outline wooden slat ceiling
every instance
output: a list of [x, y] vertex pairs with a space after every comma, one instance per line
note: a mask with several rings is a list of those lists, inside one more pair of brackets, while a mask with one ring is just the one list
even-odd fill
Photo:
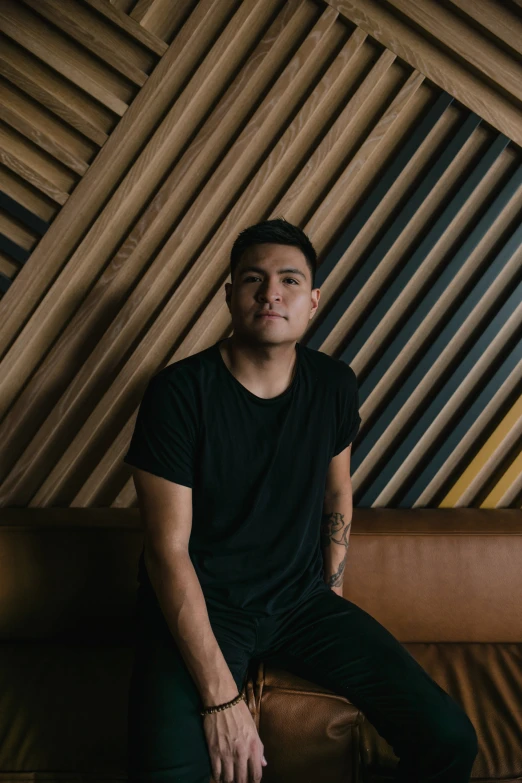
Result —
[[[8, 0], [0, 6], [2, 112], [0, 129], [4, 295], [0, 300], [0, 439], [2, 443], [0, 506], [128, 507], [137, 504], [130, 472], [122, 462], [133, 428], [137, 407], [149, 377], [165, 365], [201, 350], [232, 331], [224, 294], [231, 245], [242, 228], [266, 218], [282, 216], [306, 230], [319, 254], [320, 312], [301, 342], [349, 362], [359, 378], [362, 425], [352, 454], [354, 503], [361, 506], [447, 506], [520, 507], [522, 501], [520, 287], [522, 188], [519, 14], [514, 2], [319, 2], [315, 0], [204, 0], [196, 2], [73, 0], [62, 14], [59, 0]], [[473, 54], [479, 40], [484, 44], [480, 61]]]

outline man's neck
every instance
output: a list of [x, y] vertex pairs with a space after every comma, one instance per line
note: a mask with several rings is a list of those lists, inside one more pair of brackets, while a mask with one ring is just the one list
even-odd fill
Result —
[[285, 347], [285, 351], [278, 349], [269, 353], [263, 350], [260, 352], [247, 349], [235, 340], [233, 335], [219, 343], [219, 348], [226, 366], [239, 382], [255, 395], [266, 399], [278, 396], [288, 389], [294, 378], [297, 366], [297, 351], [295, 342], [292, 348]]

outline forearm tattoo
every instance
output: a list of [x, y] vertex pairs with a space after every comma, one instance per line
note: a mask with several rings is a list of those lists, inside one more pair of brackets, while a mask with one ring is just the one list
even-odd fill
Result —
[[[337, 512], [323, 513], [321, 525], [321, 545], [323, 548], [329, 546], [331, 542], [343, 545], [348, 549], [348, 538], [351, 526], [351, 521], [345, 524], [344, 518], [344, 514]], [[336, 538], [340, 531], [342, 531], [340, 537]]]
[[321, 525], [321, 548], [324, 549], [329, 547], [332, 542], [341, 545], [345, 547], [345, 552], [336, 572], [332, 576], [328, 578], [327, 584], [331, 587], [342, 585], [346, 557], [346, 553], [349, 543], [349, 535], [351, 526], [351, 522], [345, 523], [343, 514], [339, 512], [332, 512], [330, 513], [323, 513]]

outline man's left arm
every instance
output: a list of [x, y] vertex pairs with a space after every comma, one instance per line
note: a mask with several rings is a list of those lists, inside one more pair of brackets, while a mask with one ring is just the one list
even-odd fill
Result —
[[346, 449], [332, 459], [329, 467], [323, 503], [323, 508], [321, 526], [321, 548], [323, 556], [324, 570], [324, 581], [333, 591], [342, 596], [343, 592], [344, 571], [349, 541], [353, 509], [353, 498], [350, 474], [351, 443]]

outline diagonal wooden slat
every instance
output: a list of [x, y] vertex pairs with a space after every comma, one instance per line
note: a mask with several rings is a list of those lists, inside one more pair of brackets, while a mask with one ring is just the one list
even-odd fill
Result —
[[189, 0], [173, 3], [169, 0], [139, 0], [130, 4], [126, 11], [130, 17], [151, 33], [166, 41], [170, 41], [174, 33], [184, 22], [187, 17], [196, 7], [197, 0]]
[[[377, 183], [367, 194], [334, 244], [329, 250], [317, 271], [316, 279], [318, 287], [327, 289], [330, 276], [334, 276], [337, 268], [342, 264], [348, 250], [354, 264], [358, 255], [353, 249], [353, 245], [364, 226], [368, 224], [377, 210], [383, 208], [387, 195], [391, 193], [395, 203], [394, 190], [404, 171], [408, 169], [422, 145], [435, 128], [440, 128], [441, 118], [446, 119], [447, 115], [446, 110], [452, 102], [452, 97], [443, 92], [430, 107], [429, 110], [408, 136], [408, 143], [403, 145], [392, 158], [388, 167], [381, 169]], [[333, 332], [338, 321], [356, 298], [355, 282], [347, 280], [340, 290], [341, 295], [324, 309], [319, 320], [317, 318], [307, 345], [317, 350], [328, 341], [328, 337]], [[359, 280], [358, 285], [359, 290], [363, 287], [364, 281]]]
[[[491, 475], [497, 474], [494, 485], [481, 502], [479, 508], [496, 508], [505, 506], [512, 502], [522, 490], [522, 452], [519, 445], [522, 440], [522, 395], [518, 398], [445, 496], [439, 505], [440, 508], [468, 506], [475, 498]], [[498, 477], [499, 467], [507, 453], [508, 464], [502, 468]], [[514, 454], [514, 460], [509, 460], [509, 454]]]
[[[139, 87], [143, 86], [147, 78], [148, 67], [153, 67], [155, 59], [141, 57], [138, 49], [127, 44], [124, 38], [113, 34], [105, 24], [98, 22], [96, 15], [89, 13], [79, 4], [69, 5], [61, 3], [57, 0], [23, 0], [24, 4], [32, 9], [102, 60]], [[144, 70], [139, 64], [149, 66]]]
[[[74, 144], [74, 141], [61, 124], [56, 121], [47, 113], [36, 106], [28, 104], [21, 93], [17, 91], [6, 82], [0, 81], [0, 119], [7, 125], [11, 126], [37, 146], [80, 176], [86, 173], [88, 165], [78, 153], [82, 148], [82, 144]], [[83, 147], [84, 153], [88, 151]]]
[[494, 0], [457, 0], [451, 0], [451, 5], [465, 14], [464, 20], [474, 19], [482, 28], [489, 31], [493, 36], [522, 56], [522, 14], [515, 15], [507, 3], [500, 4]]
[[[499, 280], [499, 288], [515, 291], [500, 308], [492, 322], [488, 324], [489, 299], [484, 295], [477, 305], [478, 291], [471, 292], [453, 319], [458, 322], [458, 330], [450, 320], [420, 357], [394, 398], [380, 414], [382, 419], [389, 423], [400, 412], [400, 424], [406, 435], [394, 444], [392, 460], [385, 462], [362, 499], [363, 504], [375, 503], [379, 505], [389, 502], [402, 485], [391, 480], [397, 472], [399, 483], [408, 469], [416, 476], [399, 503], [410, 507], [415, 503], [426, 484], [426, 473], [419, 469], [417, 461], [423, 438], [431, 438], [430, 427], [446, 407], [448, 419], [454, 420], [459, 413], [459, 425], [449, 430], [434, 458], [440, 462], [457, 446], [470, 423], [461, 412], [458, 403], [462, 404], [465, 390], [469, 396], [486, 386], [486, 378], [497, 358], [500, 345], [513, 340], [521, 310], [520, 300], [521, 287], [513, 285], [522, 255], [520, 232], [508, 245], [506, 254], [501, 254], [499, 263], [505, 265]], [[489, 398], [499, 384], [522, 360], [522, 347], [519, 343], [502, 366], [500, 378], [495, 378], [485, 393]], [[487, 325], [482, 332], [476, 327], [477, 336], [472, 349], [469, 344], [470, 321], [477, 325], [481, 316]], [[434, 303], [452, 273], [449, 269], [449, 274], [438, 279], [438, 290], [432, 287]], [[420, 413], [407, 428], [407, 424], [422, 396], [429, 394], [422, 406]], [[481, 280], [483, 293], [487, 290], [487, 283], [497, 270], [494, 265]], [[468, 403], [465, 415], [473, 419], [478, 412]], [[460, 361], [455, 365], [454, 353], [460, 343], [461, 349]], [[452, 341], [448, 343], [448, 334], [455, 334]], [[453, 365], [454, 370], [450, 375], [448, 369]], [[441, 385], [440, 377], [448, 379]], [[467, 344], [468, 352], [464, 353], [463, 347]], [[456, 403], [450, 406], [454, 394]], [[430, 476], [434, 472], [424, 468]], [[463, 251], [462, 260], [467, 257]]]
[[103, 145], [108, 137], [108, 132], [112, 126], [107, 110], [79, 91], [48, 67], [30, 55], [8, 38], [0, 33], [0, 69], [3, 77], [74, 129], [86, 139], [99, 146]]
[[491, 81], [510, 94], [520, 103], [522, 99], [522, 64], [508, 54], [457, 16], [449, 11], [440, 3], [436, 3], [432, 0], [388, 0], [389, 4], [404, 14], [430, 36], [443, 42], [445, 47], [450, 47], [452, 54], [476, 70], [481, 77]]
[[39, 225], [38, 229], [42, 237], [48, 229], [51, 221], [59, 208], [52, 201], [35, 190], [25, 181], [16, 175], [10, 172], [5, 166], [0, 163], [0, 176], [2, 183], [2, 198], [7, 199], [13, 202], [21, 212], [26, 212], [31, 215], [32, 222]]
[[119, 116], [123, 115], [128, 107], [127, 102], [112, 91], [116, 86], [116, 79], [112, 77], [107, 69], [95, 63], [94, 58], [87, 58], [76, 48], [62, 36], [52, 35], [50, 30], [46, 36], [41, 36], [38, 18], [15, 0], [2, 0], [0, 7], [0, 24], [4, 32], [21, 46], [25, 48], [74, 84], [91, 95], [103, 105]]
[[[499, 90], [495, 90], [488, 81], [484, 81], [461, 65], [460, 60], [446, 53], [445, 49], [437, 47], [431, 39], [422, 35], [415, 29], [393, 14], [392, 9], [376, 0], [328, 0], [329, 5], [396, 54], [493, 126], [521, 145], [522, 141], [522, 108], [504, 96]], [[413, 2], [409, 6], [414, 7]]]
[[[131, 36], [138, 42], [158, 55], [162, 56], [168, 50], [168, 44], [151, 33], [143, 27], [114, 4], [108, 3], [107, 0], [82, 0], [83, 3], [94, 9], [112, 23], [118, 26], [122, 31]], [[183, 2], [176, 3], [177, 7], [181, 7], [185, 4]]]
[[[212, 38], [214, 29], [228, 13], [231, 5], [221, 0], [203, 0], [182, 30], [176, 44], [169, 49], [75, 190], [73, 205], [61, 210], [51, 228], [43, 238], [12, 286], [0, 302], [0, 349], [3, 353], [3, 372], [0, 381], [2, 401], [0, 417], [34, 367], [26, 365], [30, 354], [36, 363], [44, 345], [39, 341], [46, 336], [37, 309], [45, 292], [67, 262], [68, 257], [99, 213], [158, 120], [164, 113], [165, 101], [176, 94], [198, 60], [201, 51]], [[73, 312], [82, 290], [88, 287], [97, 269], [83, 268], [86, 280], [69, 303], [57, 287], [49, 293], [64, 316], [57, 314], [52, 332], [47, 339], [53, 339], [67, 315]], [[23, 343], [28, 351], [22, 359], [14, 339], [25, 325]], [[43, 309], [49, 314], [53, 311], [49, 299]], [[16, 294], [17, 285], [23, 292], [23, 297]]]
[[13, 135], [4, 123], [0, 121], [0, 159], [3, 164], [14, 173], [27, 181], [58, 204], [64, 205], [69, 196], [68, 190], [74, 183], [72, 177], [63, 172], [58, 173], [41, 155], [24, 143], [23, 137]]

